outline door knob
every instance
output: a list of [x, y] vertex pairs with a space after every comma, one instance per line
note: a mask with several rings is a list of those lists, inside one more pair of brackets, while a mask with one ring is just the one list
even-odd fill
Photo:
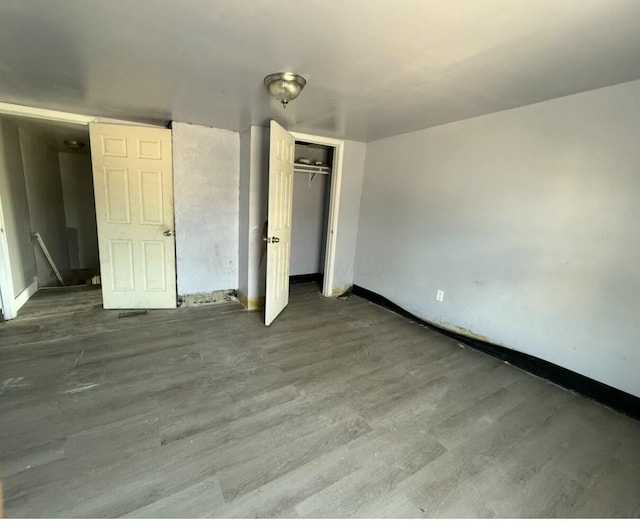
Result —
[[163, 232], [163, 235], [169, 237], [173, 235], [174, 235], [174, 231], [169, 229], [168, 229]]

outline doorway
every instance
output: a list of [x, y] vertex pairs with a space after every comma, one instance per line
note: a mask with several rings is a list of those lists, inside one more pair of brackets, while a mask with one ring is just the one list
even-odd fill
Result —
[[[33, 165], [45, 167], [49, 173], [58, 172], [52, 179], [41, 179], [45, 186], [55, 182], [58, 190], [56, 197], [33, 185], [33, 200], [24, 192], [17, 202], [10, 196], [8, 202], [24, 214], [19, 224], [24, 234], [13, 230], [10, 239], [27, 242], [19, 253], [9, 244], [16, 265], [12, 290], [3, 288], [3, 296], [12, 302], [5, 314], [14, 313], [41, 287], [59, 288], [60, 284], [101, 287], [104, 308], [144, 308], [177, 307], [173, 220], [173, 182], [171, 132], [164, 127], [1, 103], [0, 112], [3, 121], [19, 122], [20, 128], [40, 131], [47, 128], [58, 130], [54, 151], [55, 163], [51, 156], [45, 164], [42, 156], [34, 157]], [[86, 153], [88, 186], [77, 187], [72, 179], [64, 192], [77, 207], [68, 212], [60, 190], [61, 166], [74, 173], [76, 160], [59, 161], [57, 148], [62, 141], [60, 130], [81, 132], [85, 135], [80, 148]], [[104, 302], [105, 284], [109, 293], [124, 291], [124, 302], [108, 305]], [[27, 183], [21, 162], [19, 170], [11, 172], [25, 190]], [[105, 237], [105, 223], [119, 225], [118, 236]], [[56, 210], [54, 227], [44, 220], [53, 206]], [[19, 161], [23, 148], [17, 139], [13, 151]], [[77, 196], [90, 197], [90, 203], [79, 201]], [[66, 219], [75, 219], [74, 226], [67, 226]], [[15, 137], [19, 137], [18, 126], [14, 125]], [[67, 145], [73, 151], [79, 144]], [[110, 252], [104, 251], [103, 239]], [[21, 284], [30, 277], [26, 287]], [[96, 155], [99, 162], [96, 174]], [[162, 303], [156, 299], [163, 296]]]
[[98, 245], [88, 126], [49, 122], [40, 120], [17, 119], [24, 173], [39, 288], [58, 288], [62, 286], [85, 285], [99, 274]]
[[[335, 296], [334, 289], [334, 274], [336, 263], [336, 240], [338, 228], [338, 209], [339, 205], [343, 164], [344, 141], [331, 138], [290, 131], [296, 141], [295, 152], [295, 161], [304, 158], [318, 162], [316, 169], [321, 169], [314, 179], [325, 179], [327, 205], [323, 207], [324, 221], [321, 228], [322, 234], [320, 241], [320, 258], [322, 266], [322, 294], [326, 297]], [[304, 145], [312, 151], [308, 154], [313, 158], [305, 157], [303, 149]], [[302, 169], [299, 163], [294, 163], [294, 170]], [[308, 182], [309, 176], [314, 173], [306, 173]], [[327, 172], [321, 176], [320, 172]], [[293, 177], [299, 179], [298, 174]]]
[[[265, 305], [265, 325], [269, 326], [288, 304], [290, 278], [294, 175], [296, 170], [310, 174], [309, 182], [320, 173], [330, 173], [332, 177], [328, 192], [329, 202], [325, 234], [325, 244], [322, 294], [327, 297], [333, 296], [338, 220], [338, 212], [344, 145], [343, 141], [288, 131], [272, 119], [270, 123], [268, 196], [268, 219], [266, 236], [264, 240], [267, 244], [266, 290]], [[298, 152], [301, 147], [312, 149], [324, 160], [296, 156], [296, 141], [299, 142]], [[323, 146], [330, 149], [323, 156], [319, 152]], [[329, 167], [329, 156], [332, 162]]]
[[57, 289], [74, 285], [84, 285], [99, 273], [97, 254], [97, 240], [88, 126], [76, 123], [67, 123], [29, 116], [2, 115], [2, 143], [7, 162], [2, 183], [4, 204], [0, 224], [2, 235], [0, 243], [0, 281], [3, 314], [6, 319], [15, 318], [23, 305], [40, 289]]
[[295, 142], [291, 235], [291, 249], [289, 278], [290, 284], [303, 283], [313, 283], [318, 285], [318, 290], [322, 292], [325, 264], [329, 213], [331, 181], [334, 153], [334, 147], [299, 140]]

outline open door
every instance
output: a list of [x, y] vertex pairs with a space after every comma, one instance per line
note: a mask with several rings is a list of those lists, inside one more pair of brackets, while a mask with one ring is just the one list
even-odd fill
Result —
[[288, 303], [292, 207], [293, 179], [295, 144], [294, 137], [276, 122], [271, 120], [270, 127], [268, 218], [267, 237], [267, 260], [266, 281], [265, 324], [269, 326]]
[[90, 133], [100, 265], [102, 281], [103, 305], [105, 309], [152, 308], [176, 308], [176, 288], [171, 131], [159, 128], [90, 123]]

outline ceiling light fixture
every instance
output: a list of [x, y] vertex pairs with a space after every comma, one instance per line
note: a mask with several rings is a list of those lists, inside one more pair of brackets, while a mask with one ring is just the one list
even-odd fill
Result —
[[273, 97], [281, 102], [284, 109], [290, 100], [296, 99], [306, 84], [306, 80], [302, 77], [294, 73], [286, 72], [281, 72], [268, 75], [264, 79], [264, 83]]
[[74, 150], [80, 150], [84, 148], [85, 147], [85, 143], [81, 141], [74, 139], [70, 139], [68, 140], [64, 140], [63, 143], [68, 147]]

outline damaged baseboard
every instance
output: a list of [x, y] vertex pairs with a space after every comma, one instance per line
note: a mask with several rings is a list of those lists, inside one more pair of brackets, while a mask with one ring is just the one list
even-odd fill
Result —
[[455, 332], [421, 319], [379, 294], [354, 284], [353, 294], [392, 311], [408, 319], [435, 330], [460, 342], [515, 366], [530, 373], [585, 396], [629, 416], [640, 420], [640, 398], [628, 393], [568, 369], [525, 353], [520, 352], [473, 337]]
[[248, 297], [244, 292], [238, 291], [237, 296], [238, 301], [248, 310], [257, 310], [263, 308], [265, 304], [265, 297], [258, 297], [252, 298]]
[[237, 290], [220, 290], [218, 291], [214, 291], [207, 293], [198, 293], [185, 295], [181, 295], [178, 297], [179, 303], [179, 307], [189, 307], [222, 303], [236, 301], [238, 301]]

